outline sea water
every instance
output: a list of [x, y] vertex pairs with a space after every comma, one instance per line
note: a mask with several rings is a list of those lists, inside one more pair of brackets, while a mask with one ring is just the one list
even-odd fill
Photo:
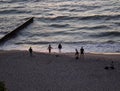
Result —
[[86, 53], [87, 52], [111, 52], [113, 53], [120, 52], [120, 0], [0, 0], [0, 38], [1, 38], [11, 31], [13, 30], [23, 23], [30, 17], [34, 17], [34, 22], [28, 26], [18, 33], [16, 37], [9, 40], [5, 42], [5, 44], [0, 46], [1, 51], [2, 50], [27, 50], [30, 46], [32, 47], [34, 51], [44, 52], [48, 52], [47, 48], [50, 43], [52, 47], [52, 52], [58, 52], [58, 44], [61, 43], [63, 47], [62, 52], [74, 52], [77, 47], [78, 51], [81, 47], [84, 47]]

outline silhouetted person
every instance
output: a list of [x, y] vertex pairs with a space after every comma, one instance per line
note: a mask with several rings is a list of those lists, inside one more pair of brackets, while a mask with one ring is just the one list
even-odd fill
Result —
[[52, 46], [51, 48], [51, 46], [50, 43], [48, 47], [49, 53], [51, 53]]
[[34, 55], [33, 54], [32, 55], [33, 51], [31, 47], [29, 49], [30, 56]]
[[80, 52], [80, 59], [84, 60], [84, 49], [85, 48], [81, 47]]
[[79, 57], [79, 53], [77, 49], [75, 49], [76, 53], [75, 51], [75, 58], [78, 59]]
[[62, 45], [60, 44], [58, 45], [59, 53], [61, 53]]
[[81, 47], [80, 52], [80, 54], [84, 54], [84, 49], [85, 48]]

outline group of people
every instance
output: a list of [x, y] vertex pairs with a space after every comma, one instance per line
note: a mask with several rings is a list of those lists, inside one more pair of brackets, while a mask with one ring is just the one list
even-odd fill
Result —
[[[80, 52], [80, 56], [83, 57], [84, 57], [84, 49], [85, 48], [81, 47]], [[77, 49], [75, 49], [76, 53], [75, 51], [75, 58], [78, 59], [79, 59], [79, 53]]]
[[[78, 59], [79, 59], [79, 52], [76, 48], [75, 50], [75, 58]], [[84, 48], [82, 46], [80, 50], [80, 55], [83, 56], [84, 54]], [[49, 43], [47, 50], [48, 48], [48, 52], [51, 53], [52, 48], [53, 49], [51, 45]], [[59, 53], [61, 53], [62, 45], [60, 42], [58, 45]], [[33, 51], [31, 46], [29, 49], [30, 56], [34, 55], [33, 54]]]
[[[61, 53], [62, 45], [60, 42], [58, 45], [59, 53]], [[49, 53], [51, 53], [51, 49], [53, 49], [49, 43], [48, 49]]]
[[[59, 53], [61, 53], [62, 45], [60, 42], [58, 45]], [[34, 55], [33, 54], [33, 50], [31, 46], [29, 49], [30, 56]], [[51, 45], [49, 43], [48, 50], [50, 54], [52, 49], [53, 49]]]

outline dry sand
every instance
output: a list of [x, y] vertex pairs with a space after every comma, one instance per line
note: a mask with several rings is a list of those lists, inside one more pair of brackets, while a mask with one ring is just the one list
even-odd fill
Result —
[[[9, 91], [120, 91], [120, 54], [98, 54], [88, 53], [84, 55], [84, 60], [83, 58], [76, 60], [74, 56], [74, 53], [64, 53], [59, 55], [54, 53], [53, 54], [41, 53], [34, 52], [34, 56], [30, 57], [28, 52], [26, 51], [1, 51], [0, 54], [0, 81], [4, 81], [8, 90]], [[107, 69], [109, 70], [103, 69], [107, 66], [111, 66], [110, 65], [113, 60], [115, 69]]]

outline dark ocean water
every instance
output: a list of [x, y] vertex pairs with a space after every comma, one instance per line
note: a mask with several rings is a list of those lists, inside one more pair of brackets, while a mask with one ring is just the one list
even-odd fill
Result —
[[54, 52], [58, 51], [57, 48], [58, 43], [62, 43], [64, 52], [73, 52], [75, 48], [81, 49], [79, 48], [82, 46], [84, 47], [86, 52], [120, 52], [120, 0], [1, 0], [0, 3], [0, 38], [1, 38], [6, 34], [13, 30], [17, 27], [23, 23], [30, 17], [35, 17], [34, 22], [20, 32], [19, 33], [16, 37], [8, 41], [2, 46], [1, 45], [0, 49], [7, 50], [27, 50], [31, 45], [35, 51], [42, 51], [46, 52], [47, 50], [48, 45], [51, 44]]

